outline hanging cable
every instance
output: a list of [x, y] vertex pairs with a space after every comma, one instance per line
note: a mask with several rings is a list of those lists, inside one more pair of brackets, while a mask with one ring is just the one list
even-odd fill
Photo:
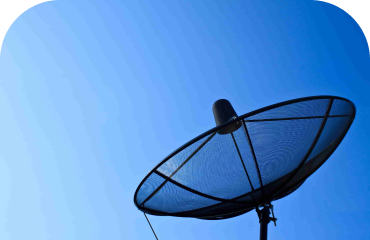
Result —
[[156, 239], [158, 240], [157, 236], [156, 236], [155, 232], [150, 223], [150, 222], [145, 213], [144, 214], [144, 215], [150, 226], [153, 232], [153, 234], [154, 234]]

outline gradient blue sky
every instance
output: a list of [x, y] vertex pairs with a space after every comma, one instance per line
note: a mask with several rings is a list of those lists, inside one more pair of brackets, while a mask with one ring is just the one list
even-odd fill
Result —
[[[357, 116], [348, 134], [329, 160], [292, 195], [275, 203], [275, 213], [278, 226], [269, 225], [269, 239], [370, 239], [370, 178], [369, 147], [370, 93], [370, 62], [366, 40], [360, 28], [350, 16], [338, 8], [326, 3], [308, 0], [250, 1], [148, 1], [59, 0], [34, 6], [16, 20], [5, 37], [0, 59], [0, 105], [1, 113], [0, 164], [0, 239], [75, 240], [88, 239], [155, 239], [143, 215], [133, 204], [133, 195], [142, 178], [163, 158], [182, 144], [215, 126], [211, 108], [214, 101], [224, 97], [232, 103], [237, 113], [242, 114], [278, 102], [312, 95], [335, 95], [350, 99], [357, 105]], [[218, 221], [149, 216], [160, 240], [175, 239], [259, 239], [259, 226], [256, 212], [251, 212], [239, 217]]]

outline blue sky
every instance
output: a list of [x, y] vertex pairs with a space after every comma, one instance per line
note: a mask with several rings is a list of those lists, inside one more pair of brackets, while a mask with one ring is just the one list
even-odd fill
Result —
[[[317, 95], [334, 95], [347, 98], [354, 102], [357, 108], [356, 118], [346, 137], [328, 161], [293, 194], [275, 203], [275, 214], [278, 219], [277, 226], [269, 225], [269, 239], [370, 239], [369, 208], [370, 188], [369, 140], [370, 96], [369, 48], [361, 29], [350, 16], [338, 8], [323, 2], [289, 0], [269, 1], [117, 1], [86, 0], [79, 1], [59, 0], [38, 5], [27, 11], [15, 21], [5, 37], [0, 59], [0, 108], [2, 112], [0, 147], [0, 186], [2, 190], [0, 201], [0, 239], [64, 239], [155, 239], [144, 217], [133, 204], [133, 195], [139, 183], [154, 166], [176, 148], [198, 135], [215, 126], [211, 108], [214, 101], [224, 97], [231, 102], [239, 115], [274, 103], [301, 97]], [[160, 239], [258, 239], [259, 227], [257, 216], [253, 211], [239, 217], [218, 221], [148, 216]]]

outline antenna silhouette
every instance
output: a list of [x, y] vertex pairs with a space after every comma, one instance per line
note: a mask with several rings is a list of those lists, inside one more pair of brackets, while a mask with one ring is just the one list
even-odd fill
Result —
[[134, 202], [138, 209], [148, 214], [163, 216], [188, 217], [210, 220], [219, 220], [238, 216], [256, 209], [260, 224], [260, 240], [267, 240], [267, 227], [269, 222], [273, 221], [276, 227], [276, 219], [274, 215], [272, 202], [287, 196], [299, 188], [309, 176], [315, 172], [331, 155], [343, 139], [353, 122], [356, 112], [354, 104], [347, 99], [333, 96], [316, 96], [291, 100], [262, 108], [243, 115], [238, 116], [229, 101], [222, 99], [215, 102], [212, 108], [215, 120], [217, 126], [190, 141], [172, 153], [156, 166], [143, 180], [139, 185], [134, 196]]

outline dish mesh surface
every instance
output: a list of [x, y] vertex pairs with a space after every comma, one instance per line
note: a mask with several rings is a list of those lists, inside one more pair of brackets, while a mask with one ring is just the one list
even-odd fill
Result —
[[242, 127], [230, 134], [221, 135], [216, 132], [223, 126], [215, 128], [184, 145], [164, 160], [151, 171], [138, 187], [134, 197], [134, 202], [139, 209], [149, 214], [199, 218], [208, 219], [222, 219], [236, 216], [249, 211], [260, 205], [286, 196], [295, 190], [315, 171], [322, 165], [338, 146], [348, 130], [355, 116], [355, 108], [352, 102], [343, 98], [329, 97], [313, 97], [294, 100], [273, 105], [241, 116], [226, 125], [241, 121]]

